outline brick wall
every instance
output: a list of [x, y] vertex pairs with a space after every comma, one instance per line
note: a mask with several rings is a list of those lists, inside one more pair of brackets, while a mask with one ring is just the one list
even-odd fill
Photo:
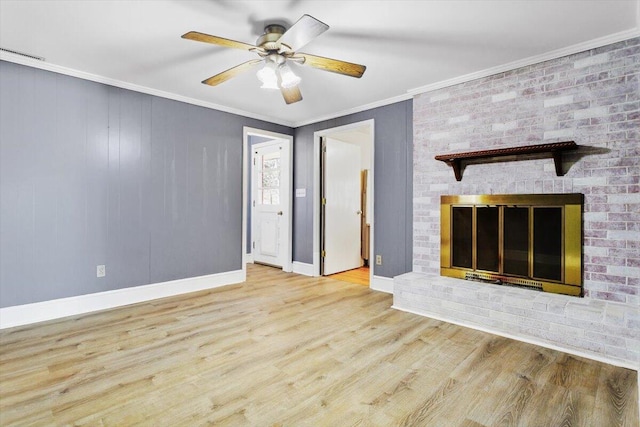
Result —
[[[608, 358], [637, 364], [639, 359], [640, 213], [640, 37], [418, 95], [414, 100], [414, 272], [395, 280], [394, 305], [400, 308], [462, 322]], [[584, 298], [540, 294], [518, 289], [505, 291], [505, 298], [486, 290], [495, 286], [442, 278], [424, 281], [426, 275], [439, 275], [439, 197], [444, 194], [573, 193], [585, 193], [584, 226]], [[433, 158], [437, 154], [573, 140], [581, 149], [564, 160], [565, 177], [556, 177], [552, 159], [544, 158], [471, 164], [464, 169], [462, 181], [455, 181], [451, 168]]]

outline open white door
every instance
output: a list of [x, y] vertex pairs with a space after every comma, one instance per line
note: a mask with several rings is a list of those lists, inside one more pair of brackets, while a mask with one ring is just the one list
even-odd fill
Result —
[[361, 248], [361, 213], [360, 209], [361, 149], [359, 145], [344, 142], [329, 138], [324, 138], [323, 160], [324, 238], [324, 252], [322, 274], [327, 275], [362, 267]]
[[290, 197], [289, 190], [289, 145], [283, 141], [275, 141], [257, 144], [252, 147], [252, 214], [251, 223], [252, 249], [254, 262], [258, 262], [276, 266], [283, 267], [285, 262], [288, 235], [286, 229], [290, 214], [287, 201]]

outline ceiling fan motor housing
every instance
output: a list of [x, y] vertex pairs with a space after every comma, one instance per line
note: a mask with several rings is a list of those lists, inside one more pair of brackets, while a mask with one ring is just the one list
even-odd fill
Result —
[[285, 45], [281, 45], [278, 41], [282, 36], [285, 33], [286, 29], [284, 26], [277, 24], [271, 24], [266, 26], [264, 30], [264, 34], [257, 39], [256, 45], [268, 51], [275, 51], [279, 50], [281, 46], [287, 46]]

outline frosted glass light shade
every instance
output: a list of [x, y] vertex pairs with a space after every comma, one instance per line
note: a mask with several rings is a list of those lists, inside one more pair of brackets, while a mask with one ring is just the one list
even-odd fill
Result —
[[290, 67], [286, 63], [282, 65], [279, 68], [281, 80], [281, 86], [284, 88], [290, 88], [296, 86], [301, 82], [301, 78], [294, 74]]
[[264, 67], [259, 70], [256, 74], [258, 78], [262, 83], [261, 88], [272, 89], [279, 89], [278, 84], [278, 80], [274, 65], [271, 63], [267, 62]]

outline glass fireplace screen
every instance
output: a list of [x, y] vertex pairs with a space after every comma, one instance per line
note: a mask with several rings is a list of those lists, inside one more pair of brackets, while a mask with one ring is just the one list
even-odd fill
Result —
[[551, 195], [491, 195], [469, 196], [441, 196], [441, 274], [454, 277], [480, 279], [492, 282], [497, 281], [541, 289], [546, 291], [574, 295], [582, 295], [582, 216], [583, 194], [555, 194]]

